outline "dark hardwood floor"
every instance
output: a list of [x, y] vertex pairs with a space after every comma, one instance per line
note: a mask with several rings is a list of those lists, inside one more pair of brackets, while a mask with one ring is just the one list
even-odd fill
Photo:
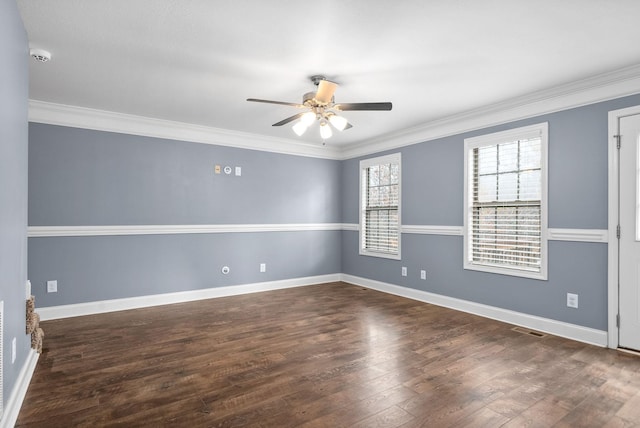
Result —
[[92, 316], [42, 322], [45, 333], [44, 347], [16, 425], [22, 427], [176, 426], [181, 427], [437, 427], [458, 426], [517, 427], [623, 427], [640, 426], [640, 358], [548, 335], [542, 338], [514, 330], [511, 325], [346, 284], [334, 283]]

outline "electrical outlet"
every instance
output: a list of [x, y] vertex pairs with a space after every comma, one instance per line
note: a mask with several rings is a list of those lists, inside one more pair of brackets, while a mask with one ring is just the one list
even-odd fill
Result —
[[420, 276], [421, 280], [426, 280], [426, 270], [421, 270], [420, 272]]
[[57, 280], [49, 280], [51, 281], [47, 281], [47, 293], [54, 293], [58, 291], [58, 287]]
[[578, 308], [578, 295], [576, 294], [571, 293], [567, 293], [567, 307], [576, 308]]
[[407, 267], [404, 267], [404, 265], [401, 269], [401, 274], [404, 278], [405, 277], [407, 276]]
[[235, 168], [235, 175], [237, 176], [241, 176], [242, 172], [242, 171], [241, 167], [237, 166]]
[[261, 263], [260, 266], [260, 272], [262, 273], [266, 272], [266, 263]]

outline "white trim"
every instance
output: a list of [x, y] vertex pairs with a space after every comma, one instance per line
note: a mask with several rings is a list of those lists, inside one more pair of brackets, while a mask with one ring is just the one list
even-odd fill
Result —
[[28, 226], [28, 237], [56, 237], [134, 235], [181, 234], [243, 233], [264, 232], [316, 231], [343, 230], [343, 223], [309, 223], [307, 224], [230, 224], [208, 225], [133, 225], [111, 226]]
[[251, 293], [276, 290], [340, 281], [340, 274], [332, 274], [248, 284], [237, 285], [152, 295], [65, 305], [38, 308], [38, 312], [42, 321], [111, 312], [193, 301], [215, 298], [233, 296]]
[[35, 371], [39, 355], [35, 350], [30, 349], [25, 362], [19, 374], [15, 384], [7, 401], [2, 419], [0, 422], [0, 428], [5, 428], [14, 427], [16, 422], [34, 372]]
[[[32, 226], [28, 227], [28, 237], [32, 238], [41, 237], [66, 237], [99, 236], [150, 235], [181, 234], [245, 233], [268, 232], [317, 231], [359, 231], [359, 224], [353, 223], [310, 223], [306, 224], [244, 224], [216, 225], [133, 225], [111, 226]], [[548, 240], [604, 243], [608, 242], [609, 231], [605, 229], [566, 229], [548, 228]], [[454, 236], [463, 236], [463, 226], [421, 225], [401, 225], [401, 234], [416, 234]]]
[[34, 122], [179, 140], [314, 157], [333, 159], [347, 159], [368, 155], [449, 136], [511, 122], [636, 94], [640, 92], [640, 65], [634, 65], [617, 70], [530, 94], [428, 122], [418, 126], [348, 145], [342, 148], [315, 145], [299, 140], [281, 139], [190, 124], [52, 103], [36, 100], [29, 100], [29, 121]]
[[36, 100], [29, 100], [29, 121], [32, 122], [136, 135], [207, 144], [236, 147], [240, 148], [287, 154], [332, 159], [340, 159], [340, 152], [334, 147], [308, 143], [300, 140], [278, 138], [186, 123], [139, 116], [95, 109], [58, 104]]
[[640, 114], [640, 105], [626, 108], [615, 110], [608, 113], [608, 224], [608, 232], [611, 237], [613, 242], [608, 246], [608, 321], [608, 348], [618, 348], [619, 330], [617, 324], [617, 315], [619, 311], [619, 293], [618, 289], [619, 273], [618, 269], [619, 265], [619, 249], [618, 240], [612, 237], [616, 237], [616, 230], [619, 223], [619, 163], [617, 147], [617, 140], [613, 137], [619, 133], [619, 118], [632, 115]]
[[583, 242], [608, 243], [609, 232], [605, 229], [572, 229], [548, 228], [548, 240], [564, 241]]
[[347, 146], [341, 153], [343, 159], [348, 159], [398, 148], [489, 127], [605, 101], [640, 93], [640, 64], [627, 67], [537, 92], [520, 97], [428, 122], [419, 126]]
[[463, 226], [451, 226], [429, 225], [403, 225], [401, 229], [402, 233], [409, 234], [418, 234], [435, 235], [458, 236], [463, 236]]
[[341, 280], [348, 283], [415, 300], [469, 313], [519, 326], [602, 347], [607, 347], [607, 332], [564, 322], [517, 312], [509, 310], [473, 302], [437, 294], [355, 276], [343, 274]]

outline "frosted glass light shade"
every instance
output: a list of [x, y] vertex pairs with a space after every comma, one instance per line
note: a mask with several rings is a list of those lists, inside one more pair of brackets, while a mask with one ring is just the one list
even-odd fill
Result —
[[326, 139], [331, 138], [332, 134], [332, 132], [331, 128], [327, 122], [322, 122], [320, 125], [320, 134], [322, 138], [322, 139]]
[[309, 127], [316, 119], [316, 114], [312, 111], [310, 111], [305, 113], [300, 117], [300, 121], [305, 124], [306, 127]]
[[297, 134], [295, 135], [301, 136], [305, 133], [308, 128], [308, 126], [301, 121], [299, 121], [292, 127], [293, 131]]
[[340, 131], [343, 131], [347, 125], [348, 121], [343, 117], [334, 114], [329, 117], [329, 120], [331, 124], [332, 125], [337, 129]]

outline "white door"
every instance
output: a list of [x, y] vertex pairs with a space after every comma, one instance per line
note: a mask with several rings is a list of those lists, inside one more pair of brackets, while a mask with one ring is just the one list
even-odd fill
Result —
[[619, 337], [619, 347], [640, 350], [640, 146], [640, 114], [630, 116], [623, 117], [619, 119], [620, 150], [619, 157], [620, 172], [619, 191], [620, 238], [619, 263], [619, 314], [620, 318]]

